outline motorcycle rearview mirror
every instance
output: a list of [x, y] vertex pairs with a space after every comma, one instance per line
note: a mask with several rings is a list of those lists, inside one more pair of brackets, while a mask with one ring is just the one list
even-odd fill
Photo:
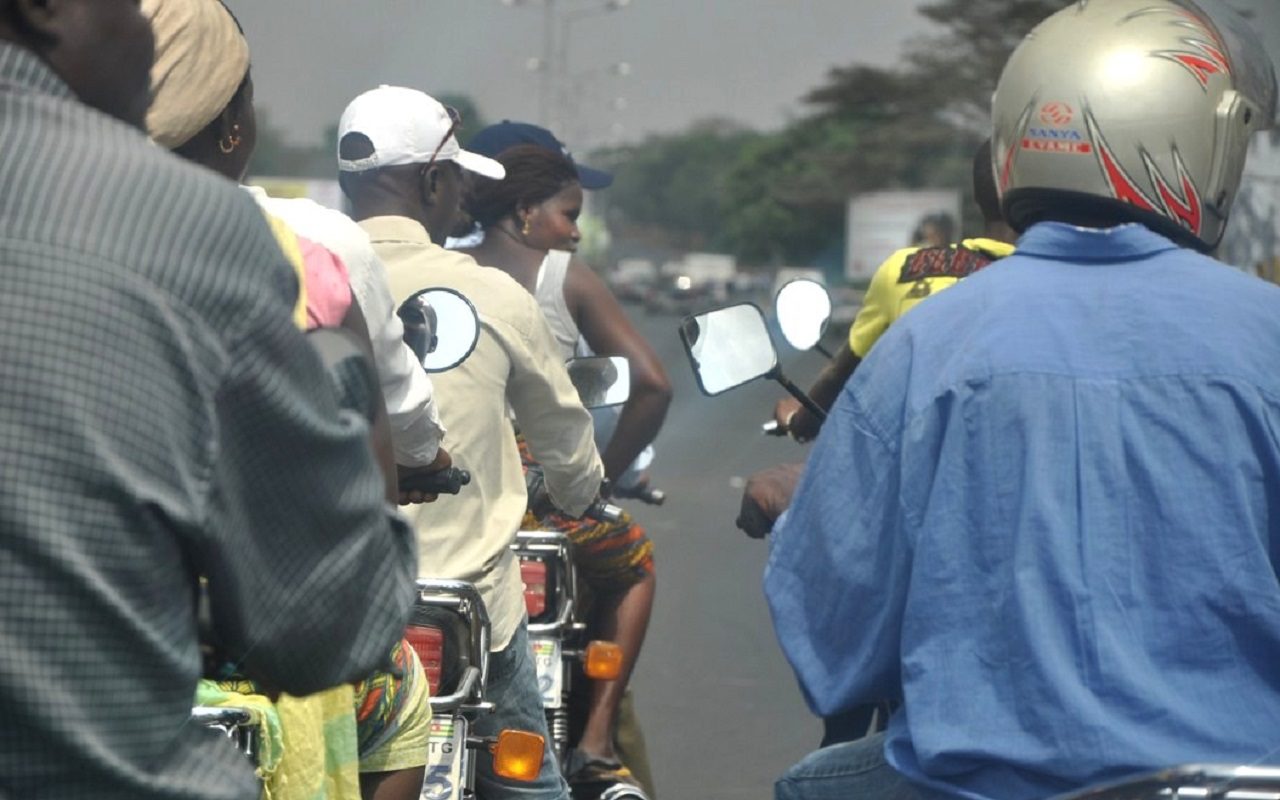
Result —
[[425, 371], [429, 373], [445, 372], [460, 365], [472, 354], [479, 340], [480, 324], [478, 313], [469, 299], [454, 289], [437, 287], [419, 291], [403, 303], [397, 312], [405, 327], [404, 339]]
[[760, 378], [767, 378], [778, 382], [820, 420], [826, 420], [825, 412], [795, 384], [783, 375], [779, 366], [777, 352], [762, 311], [753, 303], [741, 303], [684, 318], [680, 326], [680, 335], [700, 389], [709, 396], [715, 396]]
[[538, 734], [523, 731], [507, 729], [500, 732], [495, 743], [491, 747], [494, 774], [510, 780], [526, 783], [536, 780], [540, 774], [545, 744], [545, 738]]
[[566, 364], [567, 371], [584, 407], [590, 409], [610, 407], [625, 404], [630, 397], [630, 372], [629, 361], [624, 357], [584, 357], [569, 360]]
[[808, 279], [796, 279], [785, 284], [775, 295], [775, 312], [783, 336], [792, 347], [800, 351], [816, 350], [829, 358], [833, 356], [819, 343], [829, 324], [832, 313], [832, 303], [830, 295], [822, 284]]

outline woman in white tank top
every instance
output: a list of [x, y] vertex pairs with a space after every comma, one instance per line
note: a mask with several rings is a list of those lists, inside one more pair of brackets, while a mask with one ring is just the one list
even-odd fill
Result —
[[[534, 145], [521, 145], [490, 155], [503, 163], [508, 175], [502, 182], [478, 179], [467, 202], [467, 210], [485, 232], [484, 242], [468, 251], [479, 263], [506, 271], [536, 296], [566, 360], [582, 352], [627, 356], [631, 365], [632, 397], [618, 415], [616, 431], [601, 451], [608, 478], [617, 481], [658, 434], [670, 400], [670, 382], [654, 351], [630, 323], [616, 299], [598, 276], [571, 256], [581, 238], [576, 224], [584, 194], [573, 162], [561, 153]], [[626, 772], [617, 762], [613, 735], [618, 707], [644, 637], [652, 605], [655, 581], [651, 545], [647, 536], [629, 517], [610, 531], [563, 518], [542, 520], [572, 537], [579, 566], [597, 594], [598, 619], [590, 621], [600, 634], [617, 642], [625, 653], [622, 676], [616, 681], [594, 685], [587, 723], [568, 773], [585, 779], [607, 771]]]

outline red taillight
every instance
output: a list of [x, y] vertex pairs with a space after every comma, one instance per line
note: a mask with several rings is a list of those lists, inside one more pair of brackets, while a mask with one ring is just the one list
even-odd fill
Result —
[[443, 670], [444, 648], [444, 635], [441, 629], [429, 626], [411, 625], [406, 628], [405, 637], [418, 655], [428, 679], [431, 695], [437, 697]]
[[546, 595], [547, 573], [547, 565], [543, 561], [521, 558], [521, 575], [524, 586], [524, 594], [528, 616], [532, 618], [537, 618], [545, 612], [547, 603]]

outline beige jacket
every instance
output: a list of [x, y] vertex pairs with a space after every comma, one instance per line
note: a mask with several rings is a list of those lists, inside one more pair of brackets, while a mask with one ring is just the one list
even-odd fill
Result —
[[581, 514], [594, 499], [605, 474], [594, 444], [591, 417], [577, 399], [551, 332], [532, 295], [502, 271], [480, 266], [470, 257], [436, 246], [419, 223], [404, 217], [376, 217], [361, 223], [386, 267], [391, 291], [397, 305], [424, 288], [452, 287], [473, 301], [481, 318], [481, 337], [474, 351], [461, 366], [432, 376], [441, 417], [448, 432], [445, 446], [457, 466], [471, 470], [474, 481], [456, 497], [442, 496], [437, 502], [409, 509], [419, 541], [419, 576], [473, 581], [482, 593], [492, 624], [492, 650], [504, 649], [524, 617], [523, 591], [518, 562], [510, 548], [528, 504], [521, 464], [507, 410], [509, 404], [533, 454], [544, 466], [548, 492], [559, 507], [571, 514]]

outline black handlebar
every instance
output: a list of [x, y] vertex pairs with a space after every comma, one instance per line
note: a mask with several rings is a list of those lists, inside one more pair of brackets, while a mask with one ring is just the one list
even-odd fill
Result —
[[[540, 465], [533, 464], [526, 467], [525, 479], [528, 496], [528, 507], [538, 518], [550, 513], [563, 513], [555, 507], [546, 489], [544, 474]], [[593, 520], [598, 522], [615, 523], [621, 519], [622, 509], [598, 497], [583, 513], [579, 518]]]
[[438, 495], [442, 494], [455, 495], [459, 494], [462, 488], [471, 483], [472, 477], [469, 471], [462, 469], [451, 467], [437, 472], [424, 472], [411, 475], [401, 480], [399, 484], [400, 490], [406, 492], [419, 492]]
[[603, 500], [597, 500], [583, 513], [582, 518], [610, 524], [614, 524], [620, 521], [623, 511], [620, 507], [607, 502]]

